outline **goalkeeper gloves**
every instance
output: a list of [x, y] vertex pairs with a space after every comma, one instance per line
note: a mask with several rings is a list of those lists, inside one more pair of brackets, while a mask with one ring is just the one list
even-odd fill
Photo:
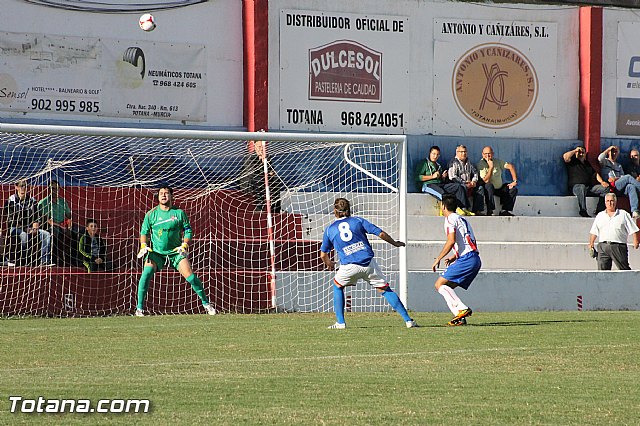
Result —
[[153, 250], [149, 247], [148, 247], [146, 243], [142, 243], [140, 247], [140, 249], [137, 255], [137, 258], [141, 258], [147, 254], [147, 253], [152, 251]]
[[186, 255], [188, 246], [189, 245], [185, 242], [183, 242], [180, 246], [174, 249], [174, 251], [181, 255]]

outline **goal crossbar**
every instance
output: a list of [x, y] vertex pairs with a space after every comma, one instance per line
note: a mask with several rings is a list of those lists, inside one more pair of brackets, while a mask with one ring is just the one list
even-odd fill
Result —
[[207, 130], [157, 129], [110, 127], [90, 127], [80, 126], [46, 125], [0, 123], [0, 132], [13, 133], [30, 133], [60, 135], [101, 136], [124, 137], [159, 138], [206, 139], [229, 140], [251, 140], [288, 141], [299, 141], [303, 137], [305, 141], [316, 142], [324, 142], [329, 141], [333, 142], [371, 144], [388, 143], [404, 143], [406, 136], [402, 135], [352, 134], [317, 133], [250, 132]]

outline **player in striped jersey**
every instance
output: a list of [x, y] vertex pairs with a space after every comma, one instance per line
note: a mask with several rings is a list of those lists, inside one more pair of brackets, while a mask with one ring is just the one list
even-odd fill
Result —
[[435, 288], [444, 298], [454, 317], [447, 325], [453, 326], [466, 325], [466, 317], [472, 316], [472, 310], [459, 299], [454, 289], [460, 287], [466, 290], [470, 285], [477, 275], [481, 267], [481, 262], [473, 230], [467, 220], [456, 213], [457, 202], [454, 196], [447, 194], [442, 198], [443, 212], [445, 219], [444, 228], [447, 236], [447, 240], [441, 252], [432, 265], [432, 269], [435, 273], [441, 261], [453, 249], [454, 255], [445, 259], [446, 269], [435, 282]]

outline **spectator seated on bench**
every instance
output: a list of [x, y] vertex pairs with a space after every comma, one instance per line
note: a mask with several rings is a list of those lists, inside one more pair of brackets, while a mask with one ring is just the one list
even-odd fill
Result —
[[621, 164], [616, 161], [619, 155], [619, 148], [616, 146], [609, 146], [597, 157], [601, 167], [601, 177], [609, 182], [609, 184], [614, 186], [619, 193], [629, 196], [630, 208], [634, 219], [640, 218], [640, 209], [638, 204], [640, 191], [640, 181], [636, 180], [633, 176], [626, 174]]
[[88, 272], [103, 271], [107, 270], [107, 261], [106, 256], [107, 248], [105, 243], [98, 233], [99, 228], [95, 219], [87, 219], [85, 232], [81, 236], [78, 242], [78, 252], [82, 263]]
[[624, 169], [625, 173], [633, 177], [636, 181], [640, 181], [640, 151], [634, 148], [630, 150], [628, 161]]
[[416, 173], [416, 180], [421, 186], [422, 193], [427, 193], [442, 201], [442, 194], [451, 194], [455, 196], [458, 204], [458, 213], [465, 215], [470, 214], [470, 203], [466, 194], [466, 190], [465, 186], [457, 182], [452, 182], [448, 180], [448, 170], [442, 168], [438, 161], [440, 154], [440, 148], [437, 146], [432, 146], [429, 151], [429, 157], [419, 164]]
[[456, 148], [456, 156], [449, 162], [448, 171], [448, 178], [453, 182], [460, 183], [466, 189], [467, 202], [467, 206], [473, 206], [471, 211], [477, 215], [484, 215], [485, 205], [485, 193], [484, 186], [479, 184], [479, 175], [477, 169], [469, 160], [467, 147], [459, 144]]
[[[492, 146], [485, 146], [482, 151], [482, 159], [478, 162], [477, 166], [480, 176], [479, 183], [484, 185], [485, 193], [485, 203], [487, 206], [487, 216], [492, 216], [495, 209], [496, 211], [495, 195], [499, 196], [501, 207], [499, 213], [500, 216], [514, 216], [512, 212], [514, 208], [518, 192], [517, 183], [517, 173], [514, 165], [508, 162], [494, 157], [494, 152]], [[512, 182], [507, 183], [503, 182], [503, 174], [505, 170], [509, 170]]]
[[[40, 227], [40, 223], [36, 200], [27, 193], [27, 180], [21, 179], [15, 183], [15, 193], [10, 195], [4, 206], [4, 213], [6, 220], [6, 225], [9, 235], [19, 238], [21, 248], [19, 256], [14, 248], [15, 263], [24, 264], [32, 264], [51, 265], [50, 251], [51, 245], [51, 234]], [[40, 250], [40, 256], [33, 260], [33, 248], [39, 246]], [[8, 245], [11, 247], [11, 240]]]
[[604, 210], [604, 196], [610, 192], [609, 183], [598, 174], [593, 168], [587, 159], [586, 150], [582, 145], [579, 145], [563, 154], [563, 160], [567, 169], [569, 192], [576, 196], [579, 210], [579, 215], [583, 217], [591, 217], [587, 211], [586, 196], [598, 196], [599, 198], [597, 207], [594, 215], [603, 210]]
[[0, 231], [0, 266], [15, 266], [21, 259], [22, 255], [22, 251], [20, 239], [16, 236], [12, 236], [5, 231], [7, 230], [2, 230], [4, 231]]
[[38, 213], [41, 221], [47, 224], [48, 230], [53, 237], [52, 257], [55, 263], [59, 266], [76, 266], [77, 252], [77, 233], [72, 229], [71, 212], [70, 208], [66, 200], [59, 195], [60, 187], [58, 181], [52, 180], [49, 185], [49, 195], [42, 199], [38, 204]]

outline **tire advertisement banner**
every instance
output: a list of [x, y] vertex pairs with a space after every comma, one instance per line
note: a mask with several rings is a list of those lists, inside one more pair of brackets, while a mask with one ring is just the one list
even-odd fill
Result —
[[0, 111], [19, 113], [29, 116], [44, 115], [62, 117], [66, 119], [86, 119], [90, 116], [99, 117], [120, 117], [137, 119], [206, 121], [206, 93], [207, 77], [204, 45], [139, 41], [127, 41], [111, 39], [4, 32], [0, 34]]

